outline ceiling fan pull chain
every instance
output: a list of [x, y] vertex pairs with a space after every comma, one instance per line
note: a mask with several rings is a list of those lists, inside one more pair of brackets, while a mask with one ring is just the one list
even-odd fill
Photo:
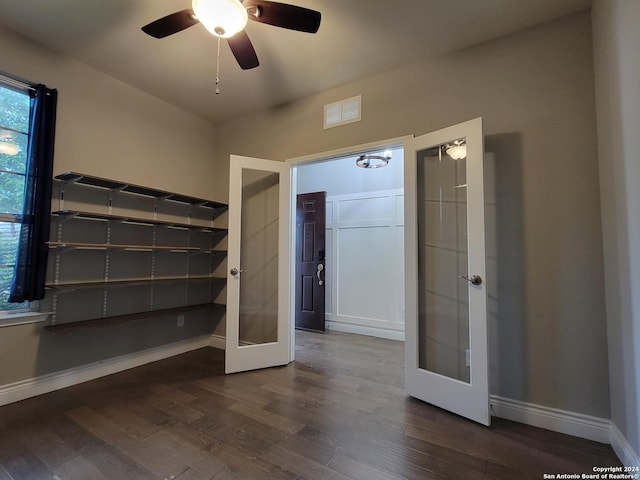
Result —
[[220, 64], [220, 45], [221, 39], [222, 38], [218, 37], [217, 52], [216, 73], [216, 80], [215, 85], [216, 83], [215, 93], [216, 95], [220, 94], [220, 90], [219, 86], [220, 82], [219, 76]]

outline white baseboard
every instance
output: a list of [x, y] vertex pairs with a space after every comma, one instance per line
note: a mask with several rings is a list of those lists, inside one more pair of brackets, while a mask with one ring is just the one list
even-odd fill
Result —
[[610, 442], [614, 451], [623, 464], [628, 467], [636, 467], [640, 466], [640, 455], [636, 452], [633, 449], [624, 436], [620, 431], [615, 423], [611, 422], [610, 433]]
[[153, 348], [101, 361], [62, 371], [44, 375], [6, 385], [0, 386], [0, 406], [15, 402], [81, 383], [177, 355], [210, 345], [209, 335], [195, 338]]
[[209, 338], [209, 345], [212, 347], [224, 350], [226, 349], [226, 340], [225, 336], [214, 334], [212, 334]]
[[497, 396], [491, 394], [490, 401], [492, 409], [492, 414], [498, 417], [574, 436], [608, 444], [610, 440], [610, 420], [572, 412], [528, 403]]
[[326, 326], [328, 330], [344, 332], [377, 337], [395, 340], [404, 341], [405, 336], [403, 331], [398, 331], [375, 328], [343, 323], [339, 322], [327, 321]]

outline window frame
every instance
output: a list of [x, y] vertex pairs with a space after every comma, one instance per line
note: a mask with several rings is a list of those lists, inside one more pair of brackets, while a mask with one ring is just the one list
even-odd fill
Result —
[[[0, 327], [14, 325], [17, 319], [24, 319], [18, 323], [33, 323], [34, 319], [43, 315], [38, 311], [39, 307], [39, 301], [27, 301], [25, 306], [21, 308], [11, 309], [3, 309], [0, 303]], [[29, 90], [33, 89], [32, 85], [23, 81], [8, 76], [0, 72], [0, 88], [14, 91], [24, 95], [30, 100]], [[11, 223], [19, 225], [22, 223], [22, 212], [18, 213], [0, 212], [0, 222], [9, 224]], [[27, 123], [27, 132], [0, 124], [0, 130], [26, 136], [28, 139], [31, 134], [29, 126]], [[0, 174], [21, 176], [26, 180], [26, 163], [25, 168], [22, 172], [0, 168]], [[0, 265], [0, 268], [11, 268], [15, 269], [15, 264], [18, 254], [16, 253], [13, 265]], [[24, 210], [25, 197], [23, 192], [22, 205]], [[29, 108], [28, 117], [30, 117], [31, 113]]]

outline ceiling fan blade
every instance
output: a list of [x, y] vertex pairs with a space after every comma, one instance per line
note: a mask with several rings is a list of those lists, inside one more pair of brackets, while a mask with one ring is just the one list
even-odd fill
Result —
[[142, 31], [153, 37], [160, 39], [176, 33], [188, 28], [200, 22], [195, 17], [191, 9], [186, 9], [166, 16], [148, 24], [142, 28]]
[[320, 27], [321, 16], [320, 12], [302, 7], [282, 3], [260, 0], [244, 0], [243, 5], [248, 8], [249, 18], [255, 21], [293, 30], [310, 33], [316, 33]]
[[260, 65], [254, 48], [246, 32], [243, 30], [226, 39], [232, 52], [238, 63], [243, 70], [251, 69]]

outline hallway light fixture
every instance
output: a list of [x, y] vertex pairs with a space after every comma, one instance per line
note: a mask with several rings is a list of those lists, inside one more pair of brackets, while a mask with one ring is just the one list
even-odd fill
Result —
[[369, 169], [376, 168], [380, 168], [386, 166], [389, 162], [392, 157], [392, 154], [391, 150], [386, 150], [381, 154], [364, 154], [359, 156], [356, 160], [356, 165], [359, 167]]
[[248, 21], [248, 16], [246, 7], [238, 0], [192, 0], [192, 9], [198, 21], [202, 23], [208, 31], [218, 37], [228, 38], [243, 30]]
[[452, 159], [457, 160], [465, 158], [467, 153], [466, 150], [466, 142], [464, 139], [460, 139], [448, 144], [444, 147], [446, 154], [450, 156]]

